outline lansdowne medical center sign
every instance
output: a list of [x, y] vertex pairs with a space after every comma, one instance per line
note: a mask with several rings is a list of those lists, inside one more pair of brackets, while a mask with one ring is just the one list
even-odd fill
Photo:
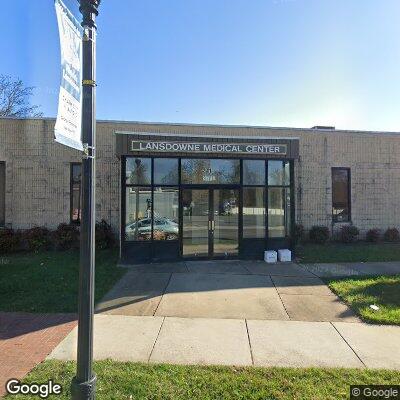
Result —
[[247, 143], [220, 143], [206, 142], [202, 143], [188, 142], [151, 141], [136, 140], [131, 140], [130, 151], [162, 152], [198, 153], [220, 153], [243, 154], [262, 154], [287, 155], [287, 145], [283, 144], [269, 144]]

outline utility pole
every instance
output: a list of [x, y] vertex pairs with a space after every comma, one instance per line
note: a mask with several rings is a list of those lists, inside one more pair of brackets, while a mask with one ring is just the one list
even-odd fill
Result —
[[78, 309], [78, 332], [77, 365], [76, 375], [73, 379], [71, 385], [72, 400], [90, 400], [95, 399], [96, 377], [92, 370], [93, 358], [93, 336], [94, 302], [95, 248], [95, 171], [96, 121], [95, 117], [96, 87], [96, 28], [95, 20], [98, 14], [98, 7], [101, 0], [79, 0], [80, 5], [79, 9], [83, 17], [82, 25], [83, 29], [82, 56], [83, 63], [82, 70], [82, 140], [85, 152], [82, 162], [82, 200], [80, 246], [79, 292]]

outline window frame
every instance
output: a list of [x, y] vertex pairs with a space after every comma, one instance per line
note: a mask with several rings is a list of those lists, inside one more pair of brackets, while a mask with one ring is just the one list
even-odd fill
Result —
[[5, 226], [6, 218], [6, 162], [4, 161], [0, 161], [0, 173], [4, 176], [4, 180], [2, 176], [0, 179], [3, 179], [4, 183], [4, 191], [0, 192], [1, 200], [0, 204], [2, 204], [2, 208], [0, 210], [0, 227], [4, 227]]
[[[155, 189], [159, 188], [164, 189], [176, 190], [178, 197], [178, 237], [172, 241], [180, 242], [181, 227], [180, 220], [181, 222], [180, 207], [180, 185], [162, 185], [154, 184], [154, 159], [152, 160], [153, 172], [152, 177], [153, 177], [152, 181], [151, 192], [152, 196], [151, 198], [152, 203], [151, 207], [152, 223], [152, 233], [151, 238], [153, 243], [163, 242], [160, 240], [154, 238], [154, 231], [155, 221], [160, 218], [154, 216], [155, 208], [154, 197]], [[180, 169], [180, 161], [178, 161], [178, 172]]]
[[[125, 196], [124, 205], [125, 203], [124, 217], [123, 230], [124, 228], [123, 234], [124, 242], [152, 242], [153, 238], [154, 215], [153, 206], [153, 187], [150, 185], [136, 185], [130, 184], [125, 186]], [[148, 240], [143, 240], [134, 239], [130, 240], [126, 239], [126, 225], [127, 227], [126, 218], [127, 215], [126, 210], [126, 196], [127, 190], [133, 188], [137, 189], [139, 194], [141, 190], [146, 190], [147, 188], [150, 192], [151, 209], [150, 210], [150, 217], [142, 218], [145, 219], [149, 219], [150, 221], [149, 225], [150, 227], [150, 235]], [[135, 211], [136, 213], [136, 208]]]
[[[71, 162], [70, 165], [70, 223], [73, 224], [80, 225], [81, 220], [79, 219], [79, 215], [81, 215], [82, 209], [82, 203], [81, 199], [82, 193], [82, 163], [80, 162]], [[79, 192], [80, 196], [80, 200], [78, 214], [78, 219], [76, 220], [73, 219], [73, 185], [74, 187], [73, 170], [74, 166], [76, 166], [79, 165], [81, 169], [81, 176], [79, 184], [80, 186], [80, 190]]]
[[[164, 157], [149, 155], [141, 155], [140, 157], [135, 155], [128, 155], [121, 159], [123, 163], [121, 184], [123, 188], [135, 187], [142, 188], [150, 188], [151, 194], [151, 233], [150, 240], [145, 242], [156, 243], [161, 241], [154, 239], [154, 189], [159, 187], [162, 188], [176, 188], [178, 191], [178, 199], [180, 198], [181, 178], [180, 174], [181, 168], [181, 157], [169, 156]], [[130, 158], [150, 159], [150, 163], [151, 171], [149, 184], [134, 184], [126, 183], [126, 164]], [[178, 159], [178, 184], [155, 184], [154, 164], [154, 160], [159, 158]], [[134, 243], [139, 241], [135, 240], [129, 241], [125, 240], [126, 220], [126, 198], [124, 198], [122, 206], [123, 208], [123, 214], [124, 222], [121, 226], [121, 238], [123, 238], [124, 242], [129, 242]], [[178, 219], [179, 233], [181, 229], [180, 220], [181, 216], [178, 214]], [[180, 240], [179, 236], [176, 241]], [[179, 207], [179, 201], [178, 203], [178, 209]]]
[[[240, 182], [242, 187], [263, 187], [267, 186], [267, 176], [265, 175], [267, 171], [265, 165], [267, 161], [266, 159], [243, 158], [242, 158], [240, 167], [242, 176]], [[264, 176], [263, 183], [246, 183], [245, 180], [245, 171], [244, 164], [249, 161], [258, 161], [263, 163], [263, 174]]]
[[[212, 157], [205, 155], [197, 155], [193, 156], [183, 155], [173, 155], [147, 154], [141, 155], [131, 154], [121, 156], [121, 188], [124, 190], [130, 186], [141, 187], [151, 187], [152, 193], [151, 202], [152, 200], [152, 236], [150, 241], [152, 245], [163, 241], [154, 240], [153, 234], [154, 230], [154, 189], [157, 187], [178, 188], [179, 226], [179, 232], [181, 235], [183, 225], [181, 209], [181, 194], [184, 189], [197, 189], [218, 187], [222, 188], [239, 189], [239, 203], [240, 201], [238, 226], [239, 232], [239, 245], [241, 248], [243, 240], [250, 240], [252, 239], [243, 237], [243, 188], [264, 188], [264, 206], [265, 210], [264, 219], [264, 226], [265, 234], [263, 239], [259, 238], [256, 240], [264, 240], [266, 246], [269, 246], [269, 240], [275, 241], [280, 240], [293, 240], [294, 227], [295, 223], [295, 201], [294, 170], [294, 161], [292, 158], [268, 157], [264, 158], [254, 157], [231, 156], [223, 157]], [[208, 183], [196, 184], [182, 183], [182, 159], [210, 159], [239, 160], [240, 164], [239, 173], [239, 182], [235, 184], [212, 184]], [[285, 217], [285, 236], [281, 237], [271, 236], [269, 232], [268, 195], [269, 188], [281, 188], [290, 190], [290, 207], [286, 209], [286, 198], [284, 202], [285, 212], [289, 212]], [[129, 158], [147, 158], [151, 160], [151, 184], [130, 184], [126, 182], [126, 165]], [[171, 159], [178, 159], [178, 185], [164, 184], [156, 184], [154, 178], [154, 160], [160, 158]], [[245, 185], [243, 177], [243, 160], [261, 160], [264, 162], [265, 176], [264, 184]], [[287, 184], [277, 185], [268, 185], [268, 161], [278, 161], [288, 164], [289, 178]], [[133, 241], [125, 241], [125, 229], [126, 207], [125, 195], [121, 195], [121, 222], [120, 227], [121, 243], [140, 243]], [[181, 248], [183, 239], [179, 236], [178, 240]], [[288, 230], [286, 224], [286, 217], [289, 221], [289, 225]]]
[[[265, 196], [266, 200], [266, 230], [267, 240], [271, 239], [274, 240], [286, 239], [290, 238], [293, 239], [293, 228], [295, 219], [294, 212], [294, 161], [290, 159], [280, 159], [282, 158], [273, 159], [271, 158], [266, 160], [266, 192]], [[270, 189], [275, 189], [282, 189], [282, 193], [284, 214], [284, 224], [285, 236], [273, 236], [270, 234], [269, 207], [269, 195]], [[284, 172], [285, 168], [284, 164], [287, 162], [289, 166], [289, 178], [288, 183], [279, 185], [269, 184], [269, 161], [277, 161], [282, 162], [283, 170]], [[289, 188], [290, 198], [290, 207], [289, 209], [290, 215], [286, 215], [287, 210], [286, 191]], [[290, 220], [290, 228], [288, 232], [286, 224], [288, 219]]]
[[[241, 229], [238, 235], [243, 239], [253, 239], [257, 240], [260, 239], [267, 240], [268, 230], [268, 209], [266, 206], [268, 201], [267, 197], [268, 193], [268, 187], [265, 185], [255, 185], [251, 186], [247, 185], [242, 185], [240, 190], [241, 198], [240, 200], [241, 204], [240, 208], [241, 212], [240, 220], [241, 222]], [[244, 214], [243, 210], [244, 206], [244, 194], [245, 190], [249, 190], [250, 189], [256, 190], [258, 189], [262, 189], [263, 199], [264, 212], [263, 219], [263, 227], [264, 235], [261, 237], [257, 237], [245, 236], [244, 232], [245, 232]]]
[[[352, 221], [351, 195], [351, 168], [349, 167], [332, 167], [331, 170], [331, 186], [332, 190], [331, 199], [331, 204], [332, 222], [335, 223], [351, 223]], [[347, 220], [338, 221], [335, 214], [334, 213], [334, 198], [333, 181], [334, 171], [346, 171], [347, 173], [347, 198], [348, 212], [348, 216]]]
[[[153, 177], [154, 173], [153, 174], [154, 166], [153, 157], [145, 155], [141, 156], [126, 156], [125, 159], [125, 169], [124, 173], [125, 185], [128, 186], [136, 186], [141, 187], [152, 186], [154, 181]], [[141, 159], [139, 160], [145, 159], [149, 159], [150, 161], [150, 170], [151, 168], [149, 179], [150, 177], [150, 181], [147, 183], [127, 183], [126, 180], [127, 180], [126, 173], [127, 172], [126, 165], [127, 164], [129, 159]]]
[[[181, 156], [179, 164], [179, 185], [183, 187], [196, 187], [194, 186], [203, 187], [212, 187], [216, 186], [225, 187], [238, 187], [242, 186], [243, 177], [242, 168], [243, 170], [242, 163], [242, 159], [238, 157], [222, 157], [192, 156], [194, 157]], [[220, 183], [212, 183], [208, 182], [192, 183], [184, 182], [182, 178], [182, 171], [183, 165], [182, 161], [186, 160], [215, 160], [220, 161], [218, 160], [229, 161], [238, 161], [239, 171], [238, 178], [236, 182]]]
[[[181, 178], [180, 176], [181, 166], [181, 159], [178, 157], [158, 157], [154, 156], [149, 158], [151, 158], [151, 167], [152, 171], [151, 178], [151, 186], [154, 187], [175, 187], [180, 186], [180, 182]], [[156, 182], [155, 171], [155, 160], [159, 160], [157, 159], [163, 159], [176, 160], [177, 162], [177, 183], [158, 183]]]

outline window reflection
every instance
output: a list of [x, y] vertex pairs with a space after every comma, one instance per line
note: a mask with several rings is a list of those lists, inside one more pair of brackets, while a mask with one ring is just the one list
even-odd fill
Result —
[[183, 229], [182, 233], [183, 251], [183, 256], [191, 256], [195, 257], [200, 256], [208, 256], [209, 227], [209, 193], [208, 189], [184, 189], [182, 192], [182, 199]]
[[0, 162], [0, 226], [4, 226], [5, 224], [5, 185], [6, 175], [5, 166], [5, 162], [1, 161]]
[[288, 161], [268, 160], [268, 185], [273, 185], [282, 186], [290, 184], [290, 165]]
[[[238, 196], [233, 200], [222, 196], [219, 202], [215, 203], [218, 199], [218, 193], [226, 193], [215, 187], [213, 192], [214, 204], [208, 203], [208, 189], [201, 188], [182, 191], [182, 217], [185, 225], [191, 227], [184, 230], [182, 235], [179, 231], [179, 160], [175, 158], [153, 158], [154, 173], [152, 186], [152, 158], [126, 157], [126, 206], [125, 233], [127, 241], [151, 241], [177, 240], [182, 236], [184, 245], [184, 254], [190, 243], [194, 246], [191, 251], [198, 255], [205, 252], [202, 246], [208, 244], [210, 220], [215, 222], [213, 229], [217, 230], [219, 217], [227, 219], [233, 215], [238, 218]], [[243, 189], [242, 216], [243, 238], [266, 238], [266, 212], [268, 219], [268, 236], [272, 238], [282, 238], [290, 236], [291, 222], [290, 162], [278, 160], [268, 160], [268, 181], [266, 186], [265, 160], [256, 160], [244, 159], [242, 163], [243, 167]], [[205, 185], [222, 184], [240, 184], [240, 159], [181, 159], [181, 180], [183, 184], [201, 184]], [[336, 195], [336, 207], [346, 211], [346, 203], [341, 199], [346, 198], [346, 174], [342, 172], [340, 176], [333, 176], [333, 183], [340, 195]], [[267, 197], [268, 210], [264, 209]], [[214, 241], [218, 239], [215, 231]], [[211, 212], [209, 207], [215, 207]], [[215, 246], [214, 253], [218, 250]]]
[[179, 237], [179, 192], [178, 188], [154, 188], [154, 215], [153, 238], [155, 240], [177, 240]]
[[243, 160], [243, 185], [265, 185], [265, 160]]
[[130, 241], [135, 240], [144, 241], [151, 240], [151, 211], [152, 206], [151, 201], [151, 188], [135, 187], [128, 187], [126, 190], [126, 221], [125, 228], [126, 240]]
[[178, 185], [178, 177], [179, 173], [178, 168], [178, 159], [162, 158], [155, 158], [154, 161], [154, 185]]
[[209, 159], [182, 159], [181, 164], [181, 175], [182, 183], [189, 184], [239, 184], [240, 180], [240, 164], [239, 160]]
[[332, 168], [332, 213], [334, 222], [350, 222], [350, 170], [345, 168]]
[[264, 192], [264, 188], [243, 188], [243, 238], [265, 238], [265, 211]]
[[238, 236], [239, 206], [239, 190], [223, 189], [215, 189], [213, 193], [213, 209], [212, 209], [214, 221], [213, 236], [213, 249], [214, 255], [226, 256], [238, 254]]
[[290, 188], [268, 188], [268, 231], [269, 237], [277, 238], [289, 236], [290, 232]]
[[288, 238], [291, 234], [291, 193], [290, 188], [286, 188], [284, 191], [285, 195], [285, 223], [286, 235]]
[[126, 184], [141, 185], [151, 185], [151, 158], [146, 158], [128, 157], [126, 160]]

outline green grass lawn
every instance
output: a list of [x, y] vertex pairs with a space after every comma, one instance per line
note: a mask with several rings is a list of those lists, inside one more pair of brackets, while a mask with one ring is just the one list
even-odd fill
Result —
[[[77, 312], [79, 251], [75, 250], [60, 252], [51, 251], [36, 253], [24, 253], [0, 256], [0, 311], [50, 312]], [[97, 302], [124, 273], [123, 269], [117, 268], [116, 264], [118, 259], [117, 250], [102, 250], [96, 252], [96, 287], [95, 298]]]
[[[393, 324], [400, 325], [400, 276], [382, 276], [378, 277], [351, 278], [332, 280], [327, 280], [329, 287], [345, 301], [356, 312], [360, 315], [363, 320], [373, 323], [386, 324]], [[378, 306], [379, 310], [375, 311], [369, 307], [374, 304]]]
[[400, 261], [400, 243], [377, 243], [358, 242], [358, 243], [347, 244], [337, 243], [328, 243], [323, 245], [311, 244], [305, 244], [297, 247], [296, 252], [296, 258], [302, 263], [358, 262], [379, 261]]
[[[110, 399], [193, 400], [239, 399], [244, 400], [295, 400], [299, 399], [310, 400], [336, 400], [349, 398], [349, 384], [397, 384], [400, 380], [400, 371], [357, 369], [329, 369], [315, 368], [305, 369], [283, 368], [259, 368], [249, 367], [245, 368], [223, 367], [157, 365], [116, 362], [108, 360], [95, 362], [94, 367], [97, 374], [97, 399]], [[49, 398], [70, 399], [69, 384], [75, 373], [75, 366], [73, 362], [47, 361], [37, 366], [23, 381], [41, 383], [51, 379], [63, 386], [62, 396]], [[32, 396], [21, 395], [6, 397], [16, 399], [38, 399]]]

